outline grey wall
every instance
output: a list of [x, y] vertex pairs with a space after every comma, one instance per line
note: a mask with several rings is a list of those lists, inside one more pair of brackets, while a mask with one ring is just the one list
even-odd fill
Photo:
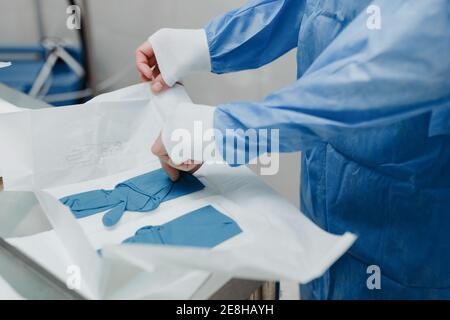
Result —
[[[154, 32], [163, 27], [198, 28], [202, 26], [212, 17], [242, 4], [245, 0], [183, 0], [87, 0], [94, 67], [93, 73], [96, 84], [111, 78], [117, 79], [109, 89], [119, 88], [138, 81], [134, 66], [134, 49]], [[291, 52], [268, 66], [257, 70], [219, 76], [210, 74], [194, 75], [185, 80], [186, 87], [195, 102], [213, 105], [234, 100], [258, 100], [268, 93], [289, 83], [295, 79], [295, 53]], [[43, 27], [47, 36], [64, 38], [70, 42], [75, 42], [77, 38], [75, 32], [66, 28], [66, 1], [60, 0], [0, 0], [0, 44], [34, 43], [40, 39], [35, 4], [40, 1], [42, 8]], [[263, 177], [270, 185], [293, 203], [298, 206], [299, 154], [290, 154], [281, 156], [280, 172], [276, 175]]]

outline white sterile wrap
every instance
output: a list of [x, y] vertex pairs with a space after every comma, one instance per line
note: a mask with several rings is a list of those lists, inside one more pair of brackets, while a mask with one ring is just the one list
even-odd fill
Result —
[[[163, 120], [158, 109], [166, 107], [162, 113], [171, 109], [171, 104], [190, 103], [179, 88], [178, 94], [161, 96], [159, 100], [148, 94], [149, 86], [145, 83], [118, 91], [82, 105], [0, 114], [0, 150], [6, 150], [3, 156], [5, 189], [34, 191], [45, 214], [53, 227], [53, 231], [8, 240], [37, 260], [60, 278], [64, 278], [67, 264], [79, 265], [83, 276], [83, 283], [80, 292], [90, 298], [145, 298], [186, 299], [194, 296], [198, 289], [214, 275], [223, 276], [223, 281], [235, 277], [263, 280], [274, 279], [287, 279], [302, 283], [308, 282], [322, 275], [352, 245], [356, 238], [353, 234], [333, 235], [319, 228], [292, 205], [276, 193], [245, 166], [231, 167], [225, 164], [205, 165], [195, 174], [206, 187], [201, 191], [162, 203], [157, 209], [146, 213], [127, 212], [115, 228], [104, 228], [101, 222], [101, 213], [77, 220], [67, 207], [61, 204], [58, 199], [63, 196], [88, 190], [113, 187], [117, 183], [145, 172], [160, 168], [158, 159], [151, 154], [150, 148], [163, 127]], [[153, 245], [121, 245], [122, 241], [142, 226], [165, 223], [204, 205], [211, 205], [232, 218], [244, 231], [211, 249]], [[209, 290], [218, 290], [225, 282], [216, 282]], [[102, 259], [95, 251], [102, 247]]]
[[173, 163], [177, 165], [189, 160], [193, 160], [199, 162], [223, 162], [221, 157], [218, 153], [214, 138], [214, 107], [192, 103], [183, 86], [176, 84], [173, 88], [157, 95], [153, 97], [153, 102], [164, 123], [161, 136], [164, 145]]

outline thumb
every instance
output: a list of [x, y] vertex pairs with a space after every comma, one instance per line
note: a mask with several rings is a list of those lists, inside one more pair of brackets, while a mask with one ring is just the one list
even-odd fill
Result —
[[160, 158], [160, 162], [162, 167], [172, 181], [176, 182], [179, 178], [180, 174], [179, 170], [173, 167], [165, 161], [161, 159]]
[[161, 74], [159, 74], [151, 83], [151, 88], [154, 93], [158, 93], [163, 91], [169, 88], [169, 87], [163, 79]]

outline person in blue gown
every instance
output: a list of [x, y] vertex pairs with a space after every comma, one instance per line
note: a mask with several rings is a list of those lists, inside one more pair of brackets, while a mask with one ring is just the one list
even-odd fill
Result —
[[[152, 150], [162, 159], [163, 165], [172, 178], [176, 180], [178, 170], [195, 170], [199, 165], [170, 162], [171, 147], [167, 137], [171, 129], [180, 125], [190, 129], [193, 120], [200, 120], [225, 134], [225, 129], [279, 129], [279, 152], [302, 152], [301, 167], [301, 211], [323, 229], [336, 234], [350, 231], [358, 235], [358, 241], [323, 276], [301, 287], [301, 299], [450, 299], [450, 0], [419, 1], [415, 0], [252, 0], [243, 6], [215, 18], [201, 30], [163, 29], [152, 35], [136, 52], [136, 62], [142, 80], [150, 81], [153, 92], [163, 91], [191, 72], [208, 71], [219, 74], [257, 68], [269, 63], [292, 49], [297, 48], [297, 80], [259, 101], [230, 102], [212, 108], [185, 102], [167, 122]], [[245, 142], [243, 148], [236, 150], [236, 143], [227, 141], [216, 145], [221, 154], [231, 151], [246, 152], [254, 142]], [[379, 283], [373, 286], [370, 279], [379, 275]]]

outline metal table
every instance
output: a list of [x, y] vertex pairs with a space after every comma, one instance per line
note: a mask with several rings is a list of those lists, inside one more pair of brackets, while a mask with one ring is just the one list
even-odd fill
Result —
[[[0, 274], [19, 294], [28, 299], [84, 299], [80, 295], [66, 287], [64, 283], [48, 272], [33, 260], [2, 239], [13, 236], [22, 236], [48, 230], [52, 228], [40, 209], [34, 196], [31, 192], [0, 192]], [[219, 275], [214, 274], [197, 290], [192, 299], [212, 299], [216, 300], [262, 298], [263, 294], [253, 294], [260, 291], [265, 282], [237, 279], [232, 279]], [[39, 109], [51, 106], [10, 88], [0, 83], [0, 98], [19, 107], [30, 109]], [[4, 188], [0, 179], [0, 191]], [[273, 298], [273, 294], [271, 293], [265, 297]]]
[[33, 98], [23, 93], [16, 90], [12, 89], [1, 83], [0, 84], [0, 97], [1, 99], [11, 103], [18, 107], [26, 108], [31, 109], [40, 109], [50, 107], [47, 103]]

